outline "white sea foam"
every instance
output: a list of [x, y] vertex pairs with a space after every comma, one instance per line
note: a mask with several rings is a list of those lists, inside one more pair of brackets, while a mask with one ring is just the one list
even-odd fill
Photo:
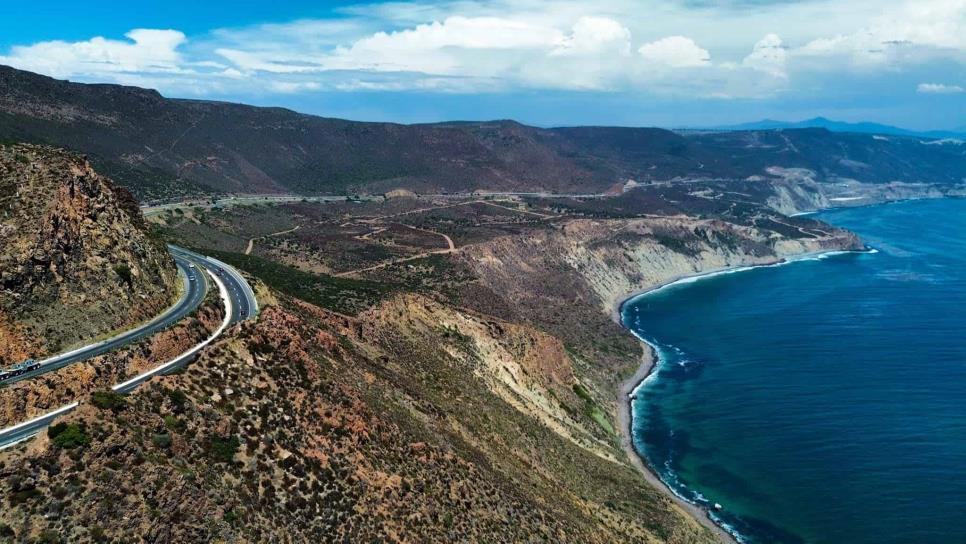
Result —
[[709, 509], [708, 514], [709, 518], [716, 524], [723, 529], [735, 539], [738, 543], [743, 544], [749, 541], [742, 535], [734, 526], [728, 523], [713, 511]]

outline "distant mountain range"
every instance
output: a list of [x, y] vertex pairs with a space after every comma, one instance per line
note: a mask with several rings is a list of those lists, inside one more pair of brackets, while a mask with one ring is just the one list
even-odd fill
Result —
[[657, 128], [590, 127], [538, 128], [507, 120], [406, 125], [323, 118], [280, 108], [266, 108], [220, 102], [166, 98], [154, 90], [119, 85], [71, 83], [0, 65], [0, 141], [43, 143], [85, 153], [97, 169], [148, 201], [215, 193], [284, 193], [317, 194], [381, 193], [400, 188], [426, 193], [482, 190], [569, 193], [600, 193], [615, 190], [631, 179], [640, 183], [703, 179], [744, 179], [770, 175], [774, 167], [809, 169], [820, 182], [850, 179], [871, 183], [898, 181], [959, 184], [966, 178], [966, 146], [943, 140], [873, 136], [853, 132], [832, 132], [826, 127], [791, 130], [717, 131], [673, 131]]
[[833, 120], [822, 117], [817, 117], [796, 122], [767, 119], [755, 122], [724, 126], [712, 127], [713, 130], [728, 130], [735, 131], [816, 128], [822, 128], [835, 132], [844, 132], [929, 138], [941, 139], [946, 138], [966, 139], [966, 125], [951, 131], [936, 130], [932, 131], [915, 131], [873, 122], [861, 122], [853, 123]]

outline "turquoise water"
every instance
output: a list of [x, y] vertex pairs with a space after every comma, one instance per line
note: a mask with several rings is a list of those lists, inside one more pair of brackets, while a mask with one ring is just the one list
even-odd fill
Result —
[[966, 200], [940, 200], [824, 212], [819, 218], [854, 231], [879, 252], [868, 254], [849, 254], [720, 276], [668, 288], [625, 304], [624, 322], [658, 347], [662, 360], [655, 375], [639, 391], [634, 406], [635, 445], [680, 494], [705, 505], [722, 504], [718, 516], [747, 542], [878, 543], [966, 542], [966, 216]]

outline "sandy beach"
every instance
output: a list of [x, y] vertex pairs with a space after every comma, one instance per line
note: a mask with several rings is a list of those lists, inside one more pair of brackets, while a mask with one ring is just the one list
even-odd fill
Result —
[[[734, 537], [711, 519], [708, 510], [683, 500], [671, 491], [633, 446], [632, 431], [633, 417], [631, 393], [652, 373], [657, 362], [654, 350], [648, 343], [641, 341], [642, 351], [641, 363], [633, 375], [621, 383], [617, 392], [618, 414], [618, 424], [621, 436], [621, 445], [633, 465], [640, 470], [647, 482], [666, 493], [676, 504], [688, 512], [701, 523], [716, 533], [722, 542], [731, 543], [737, 542]], [[621, 315], [624, 305], [637, 297], [680, 283], [757, 268], [781, 265], [813, 258], [819, 258], [831, 255], [855, 252], [848, 250], [827, 250], [806, 253], [773, 261], [742, 266], [726, 267], [672, 278], [667, 281], [634, 292], [623, 298], [612, 308], [611, 317], [613, 321], [625, 328]]]

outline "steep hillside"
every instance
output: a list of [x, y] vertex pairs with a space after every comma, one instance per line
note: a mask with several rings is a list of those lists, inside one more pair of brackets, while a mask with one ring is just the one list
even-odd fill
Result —
[[894, 181], [957, 184], [966, 179], [966, 146], [907, 138], [883, 138], [870, 135], [833, 133], [822, 129], [677, 134], [663, 129], [595, 127], [541, 129], [507, 121], [407, 125], [355, 122], [310, 116], [278, 108], [259, 108], [234, 104], [163, 98], [157, 91], [113, 85], [88, 85], [67, 82], [0, 66], [0, 139], [48, 143], [87, 153], [98, 168], [146, 200], [218, 192], [292, 192], [310, 194], [407, 188], [424, 192], [466, 192], [478, 189], [501, 191], [604, 192], [629, 179], [646, 182], [688, 179], [769, 177], [768, 167], [810, 168], [818, 181], [837, 181], [842, 178], [874, 183]]
[[161, 378], [119, 404], [88, 403], [31, 445], [0, 453], [0, 529], [25, 541], [44, 538], [73, 542], [94, 542], [138, 535], [148, 542], [333, 542], [356, 541], [435, 542], [712, 542], [714, 537], [658, 491], [646, 485], [613, 445], [582, 426], [563, 408], [584, 403], [575, 393], [571, 359], [557, 343], [535, 331], [465, 314], [417, 297], [396, 298], [357, 318], [348, 318], [288, 299], [266, 309], [257, 323], [237, 327], [179, 375]]
[[79, 341], [89, 339], [153, 316], [174, 300], [175, 267], [162, 242], [149, 236], [138, 206], [130, 193], [97, 174], [84, 158], [53, 148], [31, 145], [0, 146], [0, 363], [57, 351]]
[[[721, 539], [703, 513], [676, 501], [627, 449], [627, 419], [619, 410], [618, 384], [636, 371], [641, 358], [640, 344], [611, 318], [613, 306], [623, 295], [682, 275], [727, 266], [771, 262], [802, 252], [859, 247], [855, 236], [811, 219], [782, 217], [767, 204], [776, 197], [793, 207], [822, 197], [746, 180], [736, 192], [716, 183], [645, 187], [612, 199], [455, 199], [312, 203], [170, 211], [151, 218], [161, 234], [231, 262], [255, 277], [262, 310], [257, 320], [234, 326], [180, 373], [159, 378], [122, 400], [93, 395], [39, 439], [0, 453], [0, 531], [21, 540], [104, 541], [136, 534], [151, 542], [374, 541], [417, 542], [712, 542]], [[113, 354], [102, 363], [51, 377], [55, 385], [74, 379], [85, 387], [102, 387], [114, 377], [142, 366], [146, 354], [162, 353], [204, 331], [204, 324], [177, 332], [149, 349], [136, 347]], [[3, 410], [17, 417], [63, 400], [42, 383], [6, 388]]]

